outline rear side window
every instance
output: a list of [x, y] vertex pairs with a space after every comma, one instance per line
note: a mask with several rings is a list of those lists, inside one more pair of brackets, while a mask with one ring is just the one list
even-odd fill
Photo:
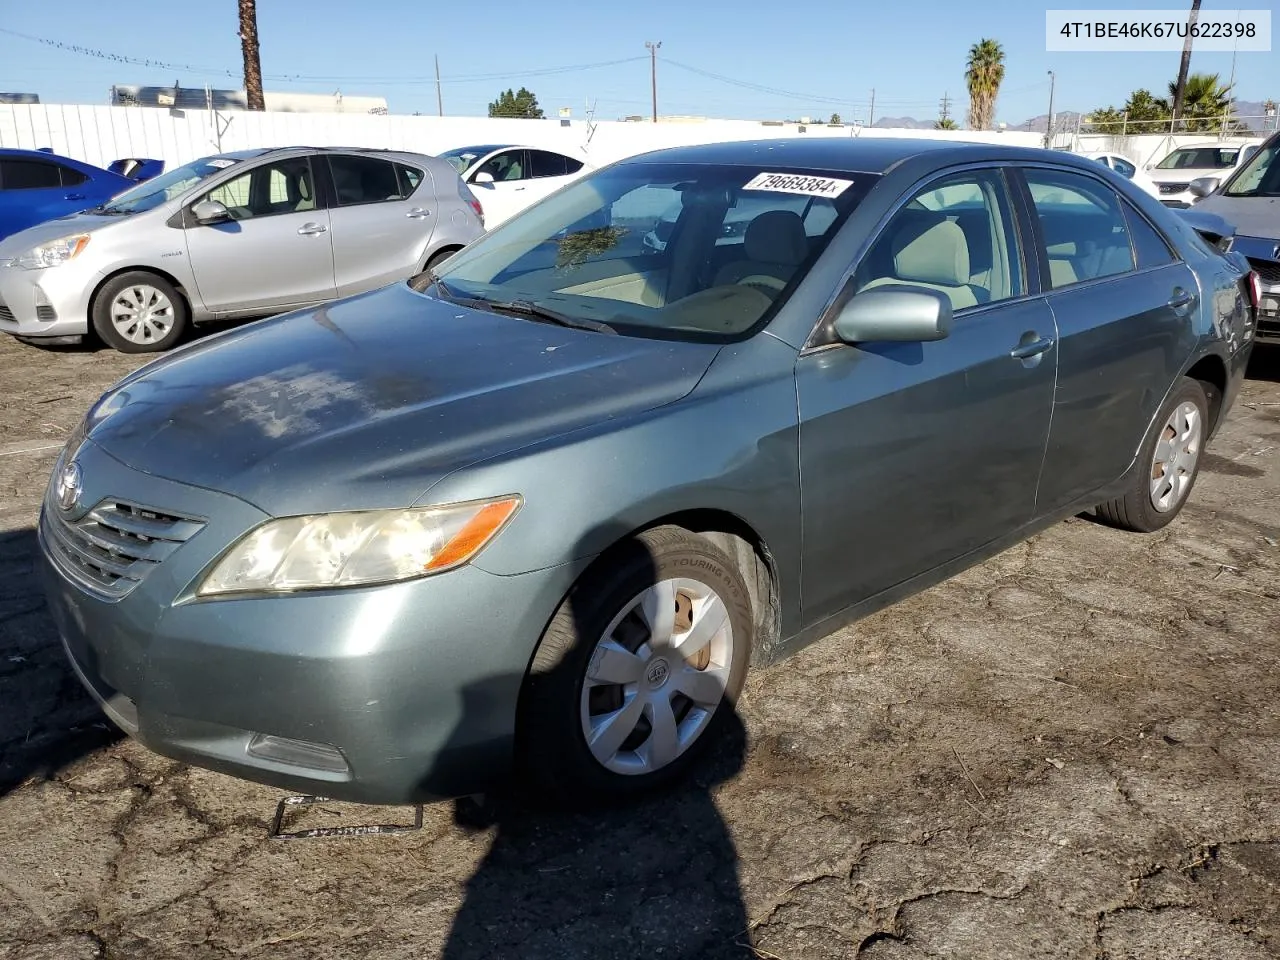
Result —
[[1132, 179], [1137, 171], [1135, 165], [1124, 159], [1117, 157], [1112, 157], [1112, 165], [1115, 170], [1126, 177]]
[[1069, 171], [1036, 169], [1025, 169], [1025, 176], [1042, 230], [1049, 266], [1050, 284], [1055, 290], [1076, 283], [1131, 272], [1135, 266], [1128, 225], [1119, 198], [1111, 188], [1092, 178]]
[[395, 165], [389, 161], [376, 158], [346, 155], [330, 155], [329, 160], [338, 207], [403, 199], [402, 189]]
[[1175, 262], [1175, 257], [1165, 240], [1137, 210], [1125, 201], [1123, 208], [1136, 257], [1138, 269], [1143, 269]]
[[534, 178], [566, 176], [568, 172], [567, 158], [562, 155], [546, 151], [530, 150], [528, 154], [530, 165], [530, 176]]
[[57, 164], [31, 160], [0, 160], [0, 188], [7, 190], [39, 189], [56, 188], [62, 186], [60, 168]]
[[423, 179], [424, 174], [422, 170], [402, 164], [396, 164], [401, 196], [407, 198], [415, 192]]

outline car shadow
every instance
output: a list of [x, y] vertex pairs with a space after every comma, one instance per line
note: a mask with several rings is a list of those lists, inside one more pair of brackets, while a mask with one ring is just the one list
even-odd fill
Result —
[[1253, 380], [1261, 380], [1280, 383], [1280, 344], [1266, 343], [1255, 343], [1246, 374], [1247, 378]]
[[34, 569], [38, 546], [35, 530], [25, 529], [0, 535], [0, 797], [31, 778], [48, 778], [96, 750], [122, 739], [123, 734], [109, 722], [75, 676], [67, 662], [54, 625], [45, 608], [44, 596]]
[[[732, 705], [725, 702], [723, 726], [683, 780], [629, 801], [606, 804], [564, 803], [530, 793], [526, 777], [519, 776], [494, 797], [464, 799], [454, 803], [454, 821], [463, 830], [492, 832], [491, 848], [465, 886], [464, 897], [441, 956], [445, 960], [551, 960], [670, 957], [712, 960], [757, 957], [749, 944], [748, 921], [740, 889], [736, 846], [713, 798], [714, 788], [740, 772], [746, 752], [746, 730]], [[575, 625], [586, 619], [570, 594]], [[576, 631], [589, 644], [597, 638], [586, 628]], [[655, 567], [649, 559], [649, 580]]]

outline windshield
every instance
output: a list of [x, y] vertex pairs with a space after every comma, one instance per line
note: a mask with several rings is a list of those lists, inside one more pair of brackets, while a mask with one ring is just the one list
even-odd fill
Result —
[[613, 166], [574, 183], [494, 229], [445, 262], [431, 294], [481, 306], [519, 303], [583, 324], [606, 324], [620, 334], [655, 338], [720, 341], [747, 335], [786, 299], [877, 178], [867, 174], [722, 165], [631, 162]]
[[463, 147], [441, 153], [439, 157], [449, 162], [459, 174], [463, 174], [475, 160], [500, 148], [500, 145], [484, 145], [480, 146]]
[[1249, 196], [1280, 197], [1280, 163], [1276, 159], [1280, 152], [1280, 138], [1273, 138], [1271, 142], [1255, 153], [1245, 164], [1223, 192], [1229, 196]]
[[1165, 170], [1191, 168], [1221, 169], [1233, 166], [1239, 154], [1239, 148], [1207, 147], [1181, 148], [1173, 151], [1157, 164], [1156, 169]]
[[102, 213], [129, 214], [142, 212], [153, 209], [182, 194], [198, 182], [235, 164], [239, 160], [229, 157], [213, 157], [197, 160], [144, 182], [119, 194], [101, 208]]

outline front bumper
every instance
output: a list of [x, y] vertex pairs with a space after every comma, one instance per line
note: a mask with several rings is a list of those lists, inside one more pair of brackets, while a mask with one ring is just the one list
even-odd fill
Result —
[[90, 296], [103, 276], [85, 264], [79, 263], [77, 259], [59, 266], [38, 270], [29, 270], [0, 262], [0, 332], [26, 338], [41, 339], [82, 336], [88, 332]]
[[[204, 526], [118, 598], [93, 590], [55, 546], [64, 514], [47, 499], [40, 519], [40, 565], [50, 610], [76, 674], [118, 726], [158, 753], [250, 780], [327, 797], [371, 803], [420, 802], [484, 792], [510, 770], [519, 693], [532, 651], [564, 590], [565, 567], [503, 578], [469, 565], [435, 577], [383, 587], [200, 601], [192, 593], [201, 573], [223, 548], [266, 516], [241, 500], [138, 473], [118, 463], [90, 441], [75, 455], [85, 477], [83, 503], [95, 504], [128, 490], [131, 500], [203, 520]], [[249, 751], [256, 735], [325, 746], [338, 762], [261, 755]]]

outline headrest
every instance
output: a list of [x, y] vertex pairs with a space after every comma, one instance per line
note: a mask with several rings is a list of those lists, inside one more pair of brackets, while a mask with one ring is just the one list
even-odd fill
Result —
[[940, 217], [920, 217], [907, 222], [893, 237], [895, 275], [902, 280], [946, 286], [966, 286], [970, 281], [970, 259], [964, 231], [955, 223]]
[[744, 251], [748, 260], [756, 262], [796, 265], [804, 261], [808, 254], [808, 243], [801, 217], [793, 211], [775, 210], [760, 214], [749, 223], [744, 238]]

